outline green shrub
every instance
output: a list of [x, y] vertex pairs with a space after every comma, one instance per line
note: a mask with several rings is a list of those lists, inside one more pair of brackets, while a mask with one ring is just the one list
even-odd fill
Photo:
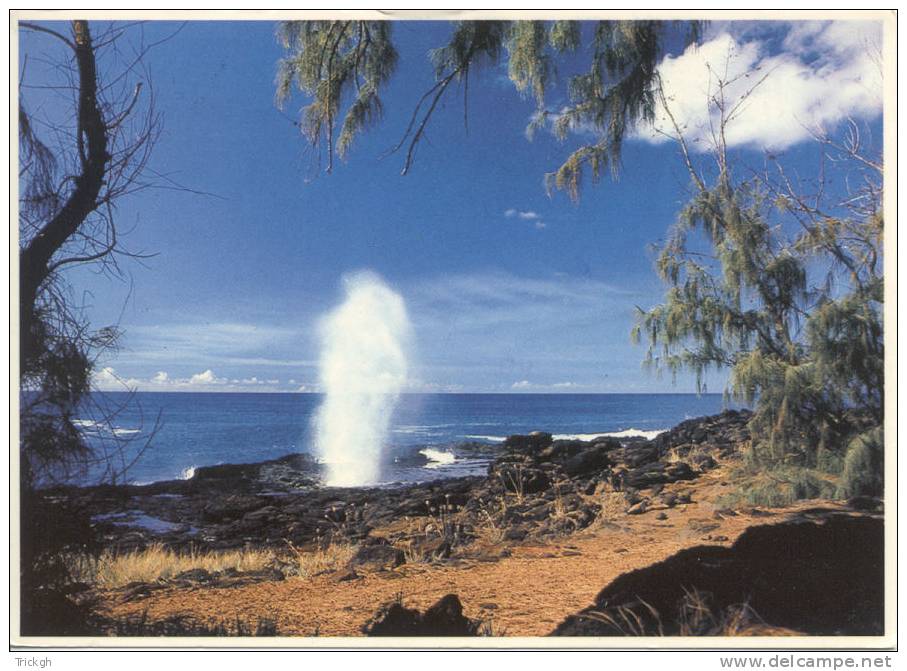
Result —
[[879, 426], [854, 437], [849, 444], [843, 460], [843, 466], [837, 493], [838, 498], [846, 498], [862, 495], [879, 496], [883, 491], [882, 469], [884, 450], [883, 430]]

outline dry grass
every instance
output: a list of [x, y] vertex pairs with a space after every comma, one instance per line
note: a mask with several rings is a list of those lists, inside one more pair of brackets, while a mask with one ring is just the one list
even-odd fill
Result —
[[[504, 541], [506, 527], [503, 521], [507, 513], [507, 504], [506, 499], [503, 495], [496, 501], [489, 501], [488, 503], [480, 502], [481, 506], [477, 512], [478, 523], [475, 530], [479, 540], [489, 545], [495, 545]], [[496, 516], [501, 522], [496, 524], [495, 520]]]
[[554, 520], [566, 519], [568, 510], [560, 489], [560, 483], [555, 483], [554, 488], [554, 498], [552, 502], [550, 517]]
[[397, 546], [403, 551], [406, 564], [414, 564], [422, 562], [426, 560], [425, 554], [417, 547], [412, 539], [410, 539], [405, 542]]
[[640, 598], [634, 606], [617, 606], [604, 611], [591, 611], [580, 616], [604, 623], [620, 636], [727, 636], [795, 635], [799, 632], [765, 624], [754, 610], [746, 603], [732, 605], [717, 611], [711, 608], [706, 597], [695, 589], [684, 590], [685, 595], [679, 609], [677, 622], [665, 623], [657, 610]]
[[237, 550], [214, 552], [178, 552], [155, 543], [145, 549], [122, 553], [106, 550], [97, 558], [81, 555], [75, 555], [67, 558], [73, 577], [77, 580], [105, 588], [115, 588], [134, 582], [150, 582], [169, 579], [191, 569], [203, 569], [211, 573], [232, 569], [239, 571], [252, 571], [264, 569], [275, 562], [275, 554], [268, 550]]
[[[678, 636], [733, 636], [760, 635], [768, 627], [747, 603], [733, 604], [717, 612], [712, 609], [704, 595], [695, 589], [686, 590], [680, 612]], [[777, 636], [780, 628], [772, 628]]]
[[499, 474], [499, 478], [506, 494], [511, 494], [518, 505], [523, 503], [525, 499], [523, 472], [523, 468], [522, 464], [515, 464], [509, 469], [502, 469]]
[[602, 524], [607, 524], [624, 517], [627, 506], [626, 496], [623, 492], [615, 491], [603, 492], [596, 502], [600, 505], [601, 509], [598, 518]]
[[358, 546], [345, 542], [333, 542], [325, 547], [307, 551], [299, 549], [288, 543], [296, 558], [297, 574], [304, 579], [310, 579], [322, 573], [340, 570], [349, 564], [358, 550]]
[[[692, 463], [696, 458], [710, 456], [712, 455], [712, 448], [705, 444], [689, 444], [672, 447], [664, 457], [664, 461], [669, 464], [681, 462]], [[683, 456], [680, 453], [682, 448], [684, 452]]]

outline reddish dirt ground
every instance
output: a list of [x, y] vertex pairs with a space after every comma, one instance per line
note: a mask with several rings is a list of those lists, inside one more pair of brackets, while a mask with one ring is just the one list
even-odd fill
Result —
[[[206, 587], [157, 590], [146, 597], [121, 604], [115, 592], [106, 595], [104, 610], [111, 616], [138, 616], [145, 612], [151, 621], [182, 614], [203, 622], [241, 619], [254, 624], [260, 617], [275, 620], [281, 636], [362, 636], [362, 626], [381, 605], [400, 596], [407, 607], [426, 608], [448, 593], [458, 594], [468, 617], [481, 619], [494, 636], [543, 636], [551, 632], [561, 620], [591, 604], [598, 592], [618, 575], [662, 560], [684, 548], [707, 543], [730, 545], [748, 526], [778, 522], [804, 509], [820, 506], [831, 509], [840, 507], [830, 502], [804, 501], [795, 506], [756, 516], [739, 511], [719, 513], [715, 501], [726, 489], [721, 470], [716, 470], [691, 483], [677, 483], [666, 488], [693, 492], [693, 503], [664, 510], [654, 509], [642, 515], [618, 515], [609, 523], [598, 523], [579, 533], [541, 544], [511, 546], [511, 556], [494, 561], [460, 559], [434, 564], [405, 564], [393, 570], [361, 572], [361, 579], [338, 583], [336, 573], [306, 579], [298, 577], [231, 588]], [[668, 519], [655, 519], [663, 511]]]

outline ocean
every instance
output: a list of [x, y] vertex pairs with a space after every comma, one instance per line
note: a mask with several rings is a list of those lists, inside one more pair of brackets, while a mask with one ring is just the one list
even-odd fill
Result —
[[[589, 438], [601, 435], [652, 437], [686, 419], [720, 412], [726, 407], [722, 394], [403, 394], [397, 404], [383, 457], [382, 484], [388, 484], [483, 473], [499, 442], [509, 435], [541, 430], [563, 437]], [[107, 452], [124, 448], [114, 463], [118, 471], [129, 464], [124, 481], [137, 484], [191, 477], [195, 468], [208, 465], [257, 462], [300, 452], [312, 452], [312, 418], [322, 398], [320, 394], [284, 393], [107, 393], [95, 396], [76, 422], [89, 443]], [[92, 484], [104, 477], [104, 470], [98, 465], [79, 478], [78, 484]], [[108, 423], [98, 422], [100, 405], [118, 410]], [[149, 441], [148, 434], [159, 417], [159, 427]]]

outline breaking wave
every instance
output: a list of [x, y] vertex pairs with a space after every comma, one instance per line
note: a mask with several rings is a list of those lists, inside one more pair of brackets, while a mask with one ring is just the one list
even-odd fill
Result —
[[457, 462], [456, 455], [450, 452], [431, 448], [425, 448], [418, 451], [429, 460], [425, 468], [435, 469]]

